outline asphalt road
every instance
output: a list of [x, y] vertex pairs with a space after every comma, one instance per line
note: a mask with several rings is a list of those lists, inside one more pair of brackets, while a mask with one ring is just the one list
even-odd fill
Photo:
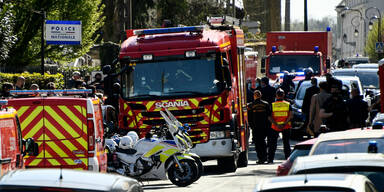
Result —
[[[178, 187], [172, 184], [169, 180], [159, 181], [147, 181], [143, 182], [144, 191], [155, 192], [226, 192], [226, 191], [231, 192], [248, 192], [253, 191], [256, 185], [261, 178], [275, 176], [277, 166], [283, 161], [284, 155], [281, 140], [279, 139], [278, 148], [276, 152], [274, 164], [266, 164], [260, 165], [256, 164], [257, 158], [255, 150], [252, 144], [249, 153], [249, 163], [248, 167], [242, 168], [238, 168], [235, 173], [224, 173], [217, 168], [216, 161], [208, 161], [203, 163], [205, 170], [203, 176], [199, 180], [192, 184], [186, 187]], [[292, 147], [298, 141], [291, 141]]]

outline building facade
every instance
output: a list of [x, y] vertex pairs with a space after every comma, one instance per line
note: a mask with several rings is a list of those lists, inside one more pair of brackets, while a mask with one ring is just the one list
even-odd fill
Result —
[[[335, 49], [337, 53], [338, 58], [334, 59], [340, 59], [349, 57], [360, 56], [367, 56], [364, 50], [369, 31], [369, 24], [370, 20], [369, 18], [375, 15], [378, 15], [377, 10], [370, 8], [373, 7], [377, 7], [380, 11], [383, 16], [384, 6], [384, 0], [342, 0], [335, 9], [337, 12], [337, 35], [335, 45]], [[349, 7], [349, 10], [342, 9], [341, 6]], [[372, 22], [376, 22], [379, 20], [372, 20]]]

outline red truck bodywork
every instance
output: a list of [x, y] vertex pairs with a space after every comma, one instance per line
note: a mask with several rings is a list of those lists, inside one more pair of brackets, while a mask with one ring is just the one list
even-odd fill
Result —
[[[127, 82], [136, 83], [128, 80], [127, 74], [122, 76], [122, 86], [123, 92], [119, 104], [119, 128], [126, 130], [136, 130], [141, 138], [154, 127], [164, 124], [164, 120], [159, 113], [163, 108], [167, 108], [183, 123], [188, 123], [191, 127], [189, 133], [196, 146], [193, 151], [203, 158], [212, 159], [219, 159], [218, 163], [233, 171], [236, 170], [237, 165], [236, 161], [242, 166], [246, 166], [248, 161], [247, 157], [249, 130], [247, 121], [246, 102], [246, 93], [244, 48], [244, 34], [242, 30], [236, 27], [228, 27], [224, 29], [205, 29], [198, 33], [187, 32], [158, 34], [141, 36], [131, 36], [121, 45], [120, 56], [120, 62], [124, 65], [132, 66], [132, 71], [141, 65], [143, 66], [147, 63], [142, 59], [144, 54], [151, 54], [154, 61], [161, 59], [166, 63], [177, 57], [177, 62], [194, 60], [186, 58], [186, 51], [195, 51], [196, 55], [216, 54], [215, 62], [219, 62], [221, 68], [215, 68], [216, 72], [223, 70], [223, 65], [227, 60], [230, 85], [216, 94], [198, 95], [175, 95], [162, 98], [150, 97], [130, 97], [124, 94], [128, 89]], [[212, 131], [223, 131], [223, 139], [212, 139]], [[197, 69], [197, 73], [193, 74], [194, 78], [204, 75], [204, 71]], [[123, 63], [125, 58], [129, 58], [129, 62]], [[132, 31], [127, 31], [128, 35], [133, 34]], [[156, 64], [155, 67], [161, 64]]]
[[[281, 56], [288, 55], [292, 56], [317, 55], [321, 57], [319, 66], [313, 66], [311, 63], [304, 67], [318, 68], [319, 69], [317, 74], [318, 76], [327, 73], [327, 62], [330, 62], [332, 55], [332, 36], [331, 32], [310, 32], [304, 31], [302, 32], [268, 32], [267, 35], [266, 53], [265, 64], [265, 70], [266, 76], [272, 79], [277, 79], [276, 73], [271, 73], [270, 60], [271, 56]], [[284, 70], [284, 66], [280, 66], [281, 69], [280, 74]], [[295, 72], [301, 71], [303, 69], [296, 68]], [[276, 46], [276, 50], [273, 52], [272, 46]], [[318, 46], [318, 51], [315, 51], [315, 46]]]

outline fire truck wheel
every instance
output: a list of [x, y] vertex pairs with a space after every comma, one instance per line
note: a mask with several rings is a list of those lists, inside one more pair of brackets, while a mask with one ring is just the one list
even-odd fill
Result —
[[238, 167], [247, 167], [248, 163], [248, 150], [244, 151], [239, 154], [238, 163], [237, 161]]
[[219, 169], [225, 172], [235, 172], [237, 168], [237, 161], [235, 157], [235, 155], [232, 155], [234, 156], [222, 158], [218, 159], [218, 165]]

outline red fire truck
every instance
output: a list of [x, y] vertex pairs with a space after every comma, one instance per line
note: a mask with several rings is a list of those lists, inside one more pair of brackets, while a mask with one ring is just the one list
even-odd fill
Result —
[[266, 57], [262, 58], [261, 68], [261, 72], [271, 79], [276, 79], [282, 71], [287, 71], [290, 73], [303, 73], [303, 69], [310, 67], [314, 70], [315, 75], [319, 76], [328, 72], [330, 65], [332, 54], [332, 35], [328, 27], [326, 32], [310, 32], [306, 31], [300, 32], [271, 32], [267, 33]]
[[[165, 123], [159, 112], [167, 108], [183, 123], [188, 123], [191, 128], [189, 133], [195, 145], [193, 151], [203, 159], [217, 159], [219, 166], [227, 171], [234, 171], [239, 167], [246, 167], [248, 162], [248, 147], [249, 129], [247, 123], [245, 70], [244, 55], [244, 33], [240, 28], [230, 25], [212, 25], [208, 26], [201, 26], [134, 30], [126, 31], [129, 37], [121, 46], [119, 59], [122, 66], [129, 66], [128, 70], [121, 77], [122, 94], [119, 104], [119, 128], [126, 130], [136, 130], [142, 137], [154, 127], [158, 127]], [[212, 18], [218, 23], [223, 23], [227, 18]]]

